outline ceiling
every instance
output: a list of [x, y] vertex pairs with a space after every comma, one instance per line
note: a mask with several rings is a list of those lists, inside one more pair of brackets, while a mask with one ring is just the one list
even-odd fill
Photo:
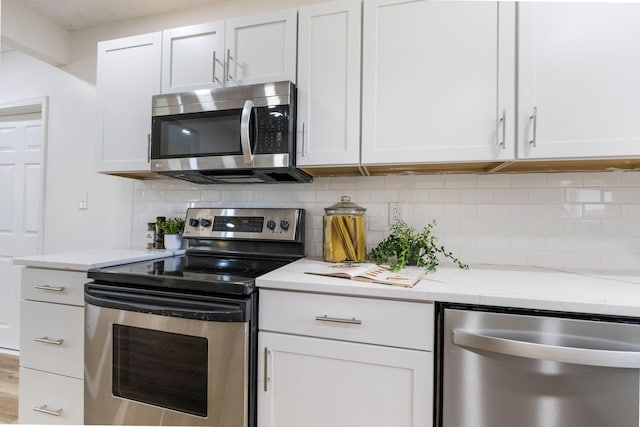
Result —
[[116, 21], [158, 14], [196, 7], [219, 2], [224, 0], [20, 0], [19, 4], [46, 18], [67, 30], [75, 30]]

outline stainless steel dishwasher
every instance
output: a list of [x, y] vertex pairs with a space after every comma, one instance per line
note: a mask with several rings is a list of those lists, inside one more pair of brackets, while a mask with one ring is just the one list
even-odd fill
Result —
[[441, 304], [438, 311], [438, 360], [436, 366], [436, 427], [638, 427], [640, 404], [640, 319], [636, 319], [488, 307]]

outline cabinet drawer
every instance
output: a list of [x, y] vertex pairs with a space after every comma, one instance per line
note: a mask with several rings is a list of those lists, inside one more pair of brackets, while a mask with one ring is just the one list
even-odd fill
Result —
[[83, 365], [84, 343], [84, 308], [59, 304], [46, 303], [22, 300], [21, 305], [21, 347], [20, 362], [21, 366], [55, 373], [82, 379], [84, 371]]
[[311, 294], [270, 290], [260, 290], [260, 311], [259, 322], [261, 330], [279, 332], [398, 347], [425, 350], [433, 350], [434, 320], [434, 304], [318, 294]]
[[[19, 424], [41, 424], [54, 425], [58, 424], [69, 425], [80, 425], [84, 423], [84, 382], [80, 379], [69, 378], [64, 376], [38, 371], [21, 367], [19, 383]], [[50, 414], [44, 411], [51, 411]]]
[[22, 299], [52, 302], [82, 306], [84, 305], [84, 284], [90, 281], [87, 277], [87, 272], [55, 270], [32, 268], [24, 268], [22, 272]]

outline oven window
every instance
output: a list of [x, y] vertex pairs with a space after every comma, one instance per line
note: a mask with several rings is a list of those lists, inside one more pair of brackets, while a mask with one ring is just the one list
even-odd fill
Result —
[[238, 155], [242, 153], [240, 143], [240, 118], [242, 110], [227, 110], [211, 112], [186, 114], [170, 116], [153, 117], [153, 131], [152, 158], [192, 157], [230, 155]]
[[113, 324], [113, 395], [203, 417], [207, 417], [208, 342], [205, 338]]

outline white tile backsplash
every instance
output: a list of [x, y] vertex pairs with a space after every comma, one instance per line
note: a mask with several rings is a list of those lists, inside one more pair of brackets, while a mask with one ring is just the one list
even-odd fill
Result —
[[198, 185], [176, 180], [136, 181], [134, 196], [134, 245], [143, 245], [146, 221], [154, 221], [156, 216], [183, 216], [188, 207], [232, 206], [237, 207], [297, 207], [306, 209], [306, 254], [312, 256], [322, 256], [322, 218], [325, 208], [339, 201], [342, 195], [349, 195], [354, 202], [366, 208], [368, 222], [367, 245], [373, 247], [386, 236], [388, 228], [388, 202], [402, 202], [407, 222], [417, 229], [436, 219], [434, 231], [440, 242], [466, 263], [487, 263], [573, 269], [610, 269], [640, 271], [640, 172], [606, 172], [546, 173], [478, 175], [474, 174], [317, 178], [310, 184], [246, 185]]

